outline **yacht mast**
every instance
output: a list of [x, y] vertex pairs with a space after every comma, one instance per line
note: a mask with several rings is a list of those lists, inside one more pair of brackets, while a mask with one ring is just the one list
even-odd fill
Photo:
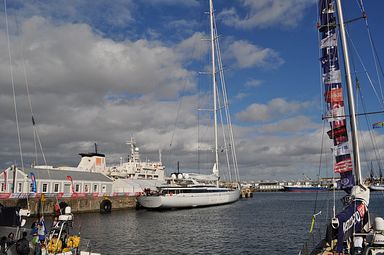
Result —
[[212, 71], [213, 93], [213, 98], [214, 126], [214, 135], [215, 149], [214, 147], [215, 153], [215, 164], [213, 169], [213, 173], [219, 176], [219, 172], [218, 153], [218, 137], [217, 116], [217, 85], [216, 76], [215, 55], [215, 39], [216, 41], [214, 30], [213, 4], [213, 0], [210, 0], [210, 21], [211, 39], [211, 43], [212, 65]]
[[359, 147], [359, 143], [357, 133], [357, 128], [355, 106], [354, 101], [353, 88], [350, 69], [348, 49], [345, 31], [343, 15], [342, 11], [341, 0], [336, 0], [337, 10], [338, 17], [339, 21], [341, 40], [343, 52], [343, 56], [345, 71], [346, 81], [348, 96], [348, 101], [350, 118], [350, 122], [352, 137], [352, 142], [354, 162], [354, 167], [356, 182], [357, 185], [362, 184], [361, 166], [360, 161]]

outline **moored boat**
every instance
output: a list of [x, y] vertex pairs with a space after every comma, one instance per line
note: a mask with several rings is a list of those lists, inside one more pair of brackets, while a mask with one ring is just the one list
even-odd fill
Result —
[[[178, 178], [172, 179], [168, 185], [161, 186], [156, 190], [146, 190], [145, 195], [138, 197], [138, 202], [144, 207], [150, 209], [160, 209], [183, 208], [188, 208], [210, 206], [232, 203], [237, 201], [240, 196], [240, 187], [217, 187], [216, 185], [199, 182], [195, 179], [189, 176], [191, 174], [179, 174]], [[207, 176], [211, 177], [210, 181], [215, 180], [214, 176]]]
[[[192, 173], [176, 173], [171, 175], [170, 184], [158, 187], [155, 191], [146, 190], [145, 194], [138, 197], [138, 202], [144, 207], [152, 209], [159, 208], [188, 208], [206, 206], [211, 206], [232, 203], [240, 199], [240, 190], [238, 169], [236, 152], [232, 127], [230, 119], [228, 99], [224, 79], [218, 40], [217, 27], [214, 16], [213, 1], [209, 0], [210, 12], [210, 34], [211, 54], [212, 94], [213, 100], [212, 110], [210, 110], [213, 114], [214, 161], [211, 175], [204, 175]], [[226, 151], [226, 164], [229, 172], [232, 171], [233, 180], [228, 180], [234, 186], [228, 187], [220, 187], [219, 183], [220, 177], [220, 172], [223, 168], [219, 161], [219, 151]], [[226, 115], [221, 117], [223, 134], [222, 135], [225, 144], [225, 148], [219, 149], [218, 140], [219, 133], [218, 130], [218, 116]], [[221, 87], [217, 85], [218, 79], [221, 83]], [[224, 102], [221, 107], [218, 102]], [[217, 79], [217, 75], [221, 78]], [[224, 124], [223, 118], [226, 122]]]

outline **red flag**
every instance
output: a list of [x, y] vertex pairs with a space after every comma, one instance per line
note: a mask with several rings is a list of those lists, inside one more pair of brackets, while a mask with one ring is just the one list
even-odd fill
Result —
[[343, 96], [342, 89], [340, 88], [335, 88], [337, 89], [332, 89], [326, 92], [325, 91], [324, 97], [325, 95], [325, 101], [329, 103], [342, 102], [343, 100]]
[[344, 126], [328, 131], [327, 133], [330, 139], [334, 139], [336, 137], [342, 136], [346, 136], [347, 134], [347, 130], [345, 126]]
[[350, 158], [339, 162], [334, 165], [334, 171], [337, 173], [342, 173], [350, 171], [352, 171], [352, 161]]
[[72, 177], [71, 176], [67, 176], [67, 178], [71, 183], [71, 184], [72, 193], [76, 193], [74, 191], [74, 187]]

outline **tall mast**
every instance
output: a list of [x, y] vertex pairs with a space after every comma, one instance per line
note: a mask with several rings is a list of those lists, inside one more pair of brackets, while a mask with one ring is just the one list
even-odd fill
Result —
[[357, 128], [355, 108], [352, 82], [349, 62], [349, 58], [348, 49], [345, 31], [343, 15], [342, 11], [341, 0], [336, 0], [337, 8], [337, 12], [339, 21], [340, 29], [341, 40], [343, 52], [343, 57], [345, 70], [347, 90], [348, 94], [348, 102], [349, 108], [350, 122], [352, 137], [352, 142], [354, 162], [354, 167], [356, 180], [356, 184], [362, 184], [362, 180], [360, 160], [359, 147], [359, 143], [357, 133]]
[[214, 120], [214, 135], [215, 149], [214, 147], [215, 153], [215, 166], [213, 170], [215, 174], [219, 175], [218, 152], [218, 138], [217, 117], [217, 87], [216, 76], [215, 55], [215, 35], [214, 31], [213, 2], [214, 1], [210, 0], [210, 20], [211, 40], [211, 44], [212, 66], [212, 71], [213, 93], [213, 104]]

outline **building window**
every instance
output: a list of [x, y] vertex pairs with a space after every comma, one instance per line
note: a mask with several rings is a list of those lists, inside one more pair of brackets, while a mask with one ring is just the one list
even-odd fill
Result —
[[2, 192], [5, 191], [5, 183], [1, 183], [1, 190]]
[[93, 192], [98, 192], [98, 186], [99, 185], [95, 184], [93, 186]]
[[80, 192], [80, 186], [81, 188], [80, 184], [76, 184], [75, 187], [75, 192]]
[[105, 193], [106, 191], [106, 185], [102, 185], [102, 192]]
[[18, 183], [17, 186], [17, 192], [21, 193], [22, 191], [22, 183]]
[[54, 186], [54, 193], [58, 193], [59, 191], [59, 183], [55, 183]]
[[89, 192], [89, 188], [88, 184], [85, 184], [84, 187], [84, 192], [88, 193]]
[[48, 184], [47, 183], [43, 183], [42, 186], [42, 193], [47, 193], [48, 191]]
[[63, 190], [65, 194], [67, 194], [71, 193], [71, 184], [67, 183], [64, 183], [64, 189]]

